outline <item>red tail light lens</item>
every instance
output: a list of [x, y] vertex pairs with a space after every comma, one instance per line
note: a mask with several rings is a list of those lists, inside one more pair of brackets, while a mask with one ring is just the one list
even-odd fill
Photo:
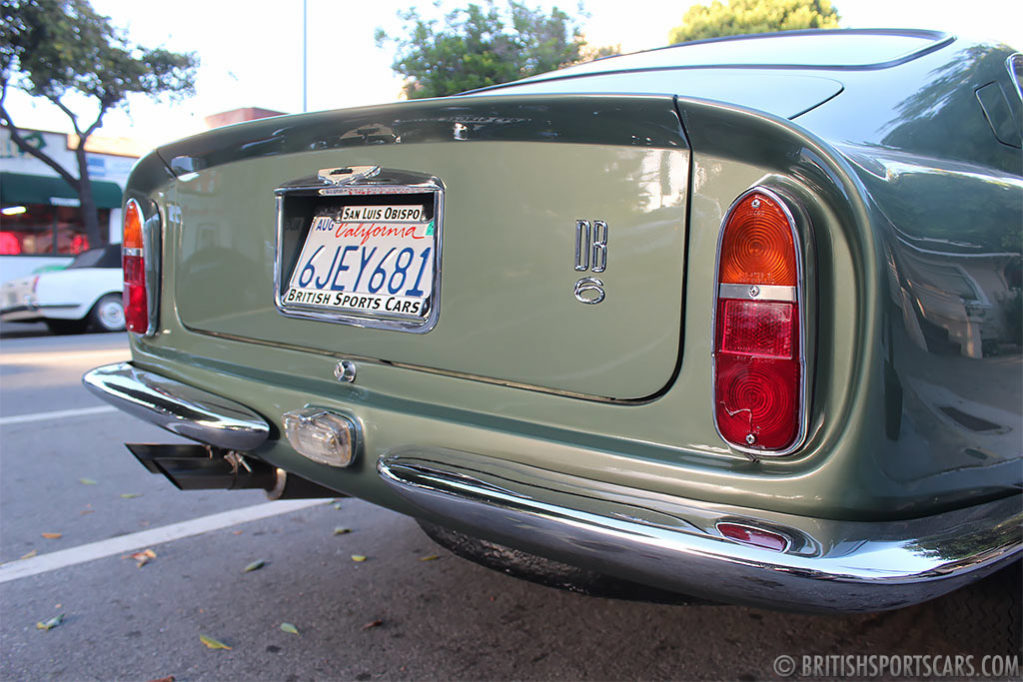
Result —
[[801, 325], [800, 255], [795, 224], [781, 198], [766, 190], [753, 190], [740, 197], [725, 219], [719, 254], [714, 363], [715, 420], [718, 431], [725, 440], [740, 449], [775, 454], [784, 453], [796, 445], [800, 436], [804, 406]]
[[146, 269], [142, 225], [142, 212], [136, 200], [130, 199], [125, 205], [122, 244], [123, 292], [123, 302], [125, 313], [126, 327], [128, 331], [145, 334], [148, 330], [149, 322], [148, 300], [146, 286]]

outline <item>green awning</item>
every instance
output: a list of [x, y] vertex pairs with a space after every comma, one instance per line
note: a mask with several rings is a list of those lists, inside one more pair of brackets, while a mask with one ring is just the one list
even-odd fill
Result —
[[[26, 204], [78, 205], [78, 194], [69, 184], [60, 177], [31, 175], [7, 172], [0, 172], [0, 201], [4, 206]], [[122, 192], [118, 185], [112, 182], [92, 180], [93, 198], [98, 208], [121, 208]]]

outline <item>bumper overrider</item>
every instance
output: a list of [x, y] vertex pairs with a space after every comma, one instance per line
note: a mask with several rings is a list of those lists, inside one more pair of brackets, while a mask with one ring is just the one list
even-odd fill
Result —
[[[410, 446], [381, 454], [375, 464], [383, 486], [427, 520], [554, 559], [660, 588], [723, 601], [802, 611], [878, 611], [926, 601], [983, 577], [1020, 556], [1023, 503], [1018, 495], [924, 518], [878, 522], [850, 522], [772, 514], [758, 514], [757, 510], [684, 499], [582, 478], [467, 452]], [[98, 367], [82, 377], [86, 388], [121, 409], [180, 435], [221, 448], [245, 452], [264, 444], [271, 430], [265, 419], [243, 405], [127, 363]], [[782, 548], [767, 549], [732, 540], [721, 533], [722, 523], [763, 530], [786, 539]]]

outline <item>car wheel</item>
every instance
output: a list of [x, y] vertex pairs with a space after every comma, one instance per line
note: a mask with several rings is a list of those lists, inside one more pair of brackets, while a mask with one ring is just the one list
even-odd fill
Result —
[[46, 319], [45, 323], [51, 333], [60, 335], [69, 334], [80, 333], [86, 330], [86, 320], [60, 319]]
[[93, 307], [90, 316], [90, 321], [96, 329], [105, 332], [121, 331], [125, 329], [125, 314], [121, 295], [112, 293], [102, 296]]

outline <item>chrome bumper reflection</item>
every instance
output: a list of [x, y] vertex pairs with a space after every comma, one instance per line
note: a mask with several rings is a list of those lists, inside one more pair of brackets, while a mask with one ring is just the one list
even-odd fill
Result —
[[[874, 611], [896, 608], [931, 599], [988, 574], [1017, 556], [1021, 549], [1020, 526], [1023, 514], [1019, 496], [922, 519], [874, 523], [817, 520], [679, 499], [582, 479], [478, 456], [437, 449], [397, 452], [378, 461], [379, 476], [400, 496], [415, 506], [424, 518], [547, 557], [662, 588], [712, 599], [800, 611]], [[748, 523], [787, 534], [795, 541], [783, 552], [761, 549], [724, 538], [715, 528], [722, 521]]]
[[86, 373], [82, 379], [84, 386], [99, 397], [126, 412], [177, 434], [211, 445], [233, 450], [248, 451], [260, 446], [268, 437], [269, 427], [264, 419], [241, 404], [155, 373], [135, 368], [129, 363], [117, 363], [96, 368]]

